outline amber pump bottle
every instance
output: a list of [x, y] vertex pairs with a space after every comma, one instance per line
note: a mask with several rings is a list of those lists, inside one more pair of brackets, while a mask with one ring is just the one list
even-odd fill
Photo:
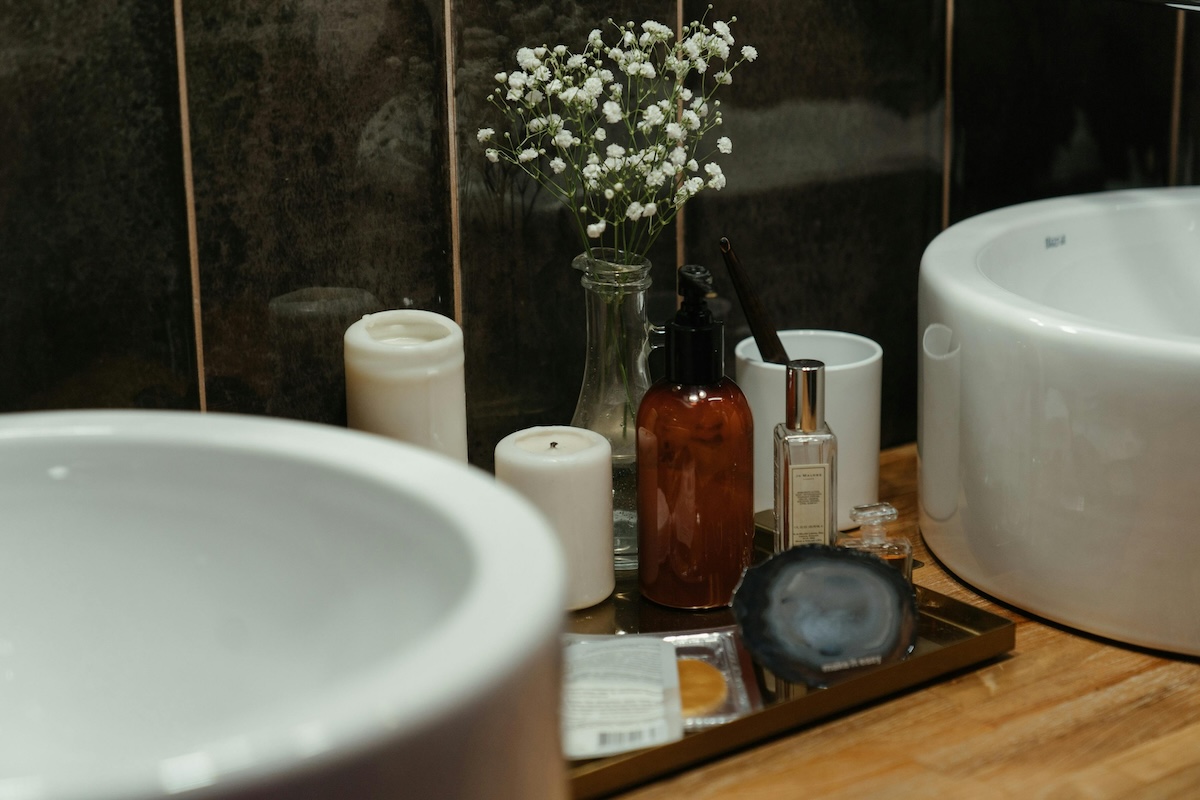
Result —
[[735, 383], [724, 376], [723, 322], [714, 320], [705, 300], [712, 288], [712, 275], [703, 266], [689, 265], [679, 269], [679, 282], [682, 305], [666, 329], [667, 374], [644, 395], [637, 416], [639, 583], [642, 596], [657, 603], [676, 608], [712, 608], [728, 605], [753, 552], [753, 422], [748, 402]]

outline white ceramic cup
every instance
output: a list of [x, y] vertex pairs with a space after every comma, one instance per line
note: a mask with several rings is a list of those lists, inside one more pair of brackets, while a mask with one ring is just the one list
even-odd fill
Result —
[[344, 352], [348, 427], [415, 444], [465, 462], [468, 456], [467, 447], [463, 334], [455, 321], [437, 313], [412, 308], [368, 314], [348, 327], [344, 335]]
[[[808, 358], [825, 362], [825, 414], [828, 425], [837, 438], [837, 514], [839, 531], [855, 527], [849, 516], [853, 506], [878, 501], [882, 367], [883, 350], [874, 340], [851, 333], [821, 330], [789, 330], [778, 333], [789, 359]], [[785, 419], [786, 395], [786, 368], [782, 365], [763, 362], [754, 339], [746, 338], [735, 347], [736, 381], [748, 399], [754, 419], [754, 506], [756, 510], [772, 509], [774, 505], [774, 427]]]

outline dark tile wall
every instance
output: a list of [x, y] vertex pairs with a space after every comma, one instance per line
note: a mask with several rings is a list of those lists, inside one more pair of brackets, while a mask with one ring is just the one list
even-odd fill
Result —
[[106, 0], [99, 2], [0, 3], [0, 411], [77, 407], [196, 407], [198, 395], [191, 298], [174, 27], [170, 4]]
[[957, 0], [955, 17], [953, 158], [950, 222], [999, 207], [1034, 199], [1110, 189], [1167, 184], [1176, 26], [1179, 13], [1174, 9], [1118, 0]]
[[1183, 24], [1183, 59], [1180, 92], [1180, 121], [1179, 142], [1176, 157], [1176, 182], [1180, 185], [1192, 185], [1200, 183], [1200, 14], [1184, 13], [1181, 17]]
[[[824, 0], [718, 0], [712, 14], [738, 17], [734, 32], [763, 55], [737, 72], [727, 104], [725, 130], [735, 143], [725, 168], [729, 184], [723, 192], [699, 195], [688, 210], [687, 259], [714, 265], [723, 293], [733, 295], [715, 243], [724, 235], [732, 241], [777, 327], [843, 330], [873, 338], [884, 348], [883, 441], [889, 445], [915, 439], [915, 376], [916, 278], [921, 252], [938, 230], [940, 214], [945, 43], [944, 0], [907, 3], [903, 15], [886, 2], [829, 3]], [[733, 370], [732, 346], [751, 333], [736, 302], [727, 325], [727, 369]], [[707, 3], [696, 0], [685, 5], [690, 15], [702, 14]]]
[[[582, 371], [583, 295], [569, 262], [578, 249], [564, 212], [485, 164], [473, 133], [489, 119], [483, 97], [518, 45], [578, 41], [610, 14], [674, 22], [679, 1], [687, 19], [704, 12], [700, 0], [452, 1], [448, 28], [443, 0], [220, 0], [183, 4], [202, 322], [203, 388], [196, 363], [174, 25], [170, 3], [33, 1], [0, 5], [0, 296], [0, 409], [104, 406], [199, 407], [342, 422], [340, 331], [362, 312], [409, 305], [460, 316], [465, 327], [472, 459], [487, 465], [495, 441], [517, 427], [569, 420]], [[1195, 183], [1200, 139], [1200, 19], [1188, 19], [1177, 152], [1171, 150], [1177, 11], [1123, 0], [921, 0], [903, 9], [882, 0], [715, 0], [710, 18], [738, 17], [734, 34], [760, 51], [725, 94], [726, 125], [736, 149], [723, 163], [729, 186], [692, 202], [682, 227], [682, 260], [710, 264], [730, 295], [714, 242], [730, 236], [781, 326], [839, 328], [872, 336], [885, 347], [884, 445], [915, 437], [915, 285], [920, 255], [942, 222], [1037, 197], [1119, 187]], [[677, 256], [672, 232], [653, 251], [657, 314], [670, 307]], [[943, 172], [946, 42], [953, 17], [951, 172]], [[748, 331], [736, 306], [729, 315], [729, 346]]]
[[207, 404], [213, 410], [264, 413], [345, 424], [340, 332], [365, 312], [412, 306], [453, 315], [444, 26], [441, 4], [416, 0], [357, 0], [337, 4], [310, 0], [223, 0], [184, 4], [200, 269]]

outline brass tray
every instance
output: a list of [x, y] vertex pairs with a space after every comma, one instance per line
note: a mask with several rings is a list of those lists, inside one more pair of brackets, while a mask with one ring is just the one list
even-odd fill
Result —
[[[906, 660], [873, 668], [820, 690], [787, 684], [775, 688], [773, 676], [757, 668], [746, 680], [757, 680], [763, 708], [717, 727], [689, 734], [680, 741], [601, 759], [570, 762], [569, 773], [573, 796], [577, 800], [602, 797], [737, 750], [768, 738], [1007, 653], [1015, 647], [1015, 623], [923, 587], [915, 587], [920, 617], [918, 645]], [[667, 609], [639, 598], [635, 576], [619, 576], [615, 594], [599, 606], [571, 614], [569, 629], [577, 633], [601, 634], [709, 630], [735, 624], [730, 609], [699, 612]], [[770, 533], [758, 530], [757, 550], [769, 547]]]

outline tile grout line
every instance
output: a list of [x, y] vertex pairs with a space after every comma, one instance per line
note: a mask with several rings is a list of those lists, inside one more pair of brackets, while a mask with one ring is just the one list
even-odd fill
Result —
[[443, 0], [444, 38], [448, 150], [447, 155], [448, 166], [451, 264], [452, 268], [454, 320], [463, 326], [463, 281], [461, 251], [461, 213], [459, 203], [457, 118], [456, 107], [456, 84], [454, 68], [455, 53], [453, 34], [453, 0]]
[[945, 29], [946, 41], [944, 71], [944, 103], [943, 130], [941, 227], [944, 231], [949, 225], [953, 142], [953, 68], [954, 0], [946, 0], [946, 20]]
[[[679, 210], [676, 217], [675, 243], [676, 271], [682, 265], [687, 263], [686, 254], [686, 202]], [[676, 42], [682, 39], [684, 11], [684, 0], [676, 0], [676, 13], [675, 28]]]
[[1170, 122], [1167, 185], [1176, 187], [1179, 183], [1179, 155], [1181, 131], [1181, 117], [1184, 49], [1185, 41], [1186, 10], [1176, 10], [1176, 35]]
[[199, 410], [206, 413], [207, 405], [200, 286], [197, 226], [190, 132], [190, 121], [186, 74], [182, 0], [174, 0], [175, 32], [182, 146], [182, 157], [188, 237], [189, 268], [191, 280], [192, 313], [195, 339]]

